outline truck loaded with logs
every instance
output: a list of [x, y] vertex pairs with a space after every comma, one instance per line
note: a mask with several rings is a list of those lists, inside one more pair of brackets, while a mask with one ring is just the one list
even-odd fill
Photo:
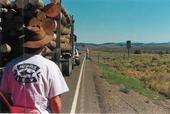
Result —
[[[25, 33], [24, 31], [26, 27], [33, 27], [34, 29], [39, 28], [43, 28], [43, 29], [47, 35], [53, 35], [53, 40], [44, 48], [46, 48], [44, 52], [43, 51], [43, 56], [49, 59], [54, 61], [57, 65], [58, 64], [62, 71], [65, 76], [69, 76], [71, 74], [75, 60], [74, 59], [75, 48], [76, 36], [74, 33], [74, 21], [73, 16], [70, 15], [65, 9], [61, 3], [61, 1], [55, 0], [51, 0], [51, 3], [47, 4], [44, 4], [43, 1], [39, 0], [11, 0], [13, 1], [7, 0], [0, 0], [0, 63], [1, 71], [7, 63], [12, 59], [25, 53], [24, 52], [23, 45], [28, 45], [24, 43]], [[34, 47], [36, 47], [36, 44], [41, 46], [42, 41], [34, 41], [34, 44], [31, 44], [31, 40], [30, 42], [26, 42], [28, 43]]]

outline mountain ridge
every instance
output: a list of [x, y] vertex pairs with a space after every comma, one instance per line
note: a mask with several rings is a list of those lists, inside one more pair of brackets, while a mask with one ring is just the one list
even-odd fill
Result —
[[[118, 43], [110, 42], [98, 44], [94, 43], [84, 43], [80, 42], [76, 44], [78, 48], [79, 47], [87, 47], [96, 49], [99, 48], [125, 48], [126, 46], [126, 42], [122, 42]], [[131, 45], [132, 48], [136, 48], [149, 47], [154, 47], [152, 48], [157, 47], [166, 47], [164, 48], [169, 47], [170, 47], [170, 42], [161, 43], [157, 43], [151, 42], [153, 43], [144, 43], [136, 42], [132, 42]]]

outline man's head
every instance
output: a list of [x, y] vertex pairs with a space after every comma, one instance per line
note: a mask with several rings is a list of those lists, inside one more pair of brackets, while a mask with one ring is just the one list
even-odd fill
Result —
[[32, 27], [30, 26], [24, 29], [24, 33], [25, 37], [24, 38], [24, 42], [23, 46], [26, 53], [35, 54], [36, 54], [40, 53], [45, 46], [51, 41], [54, 39], [54, 35], [47, 35], [43, 29], [42, 27]]

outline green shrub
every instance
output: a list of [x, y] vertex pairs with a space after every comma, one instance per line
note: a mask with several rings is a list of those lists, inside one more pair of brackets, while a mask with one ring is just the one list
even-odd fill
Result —
[[118, 71], [116, 70], [114, 70], [107, 65], [103, 64], [101, 64], [99, 65], [102, 70], [103, 74], [103, 77], [107, 79], [109, 83], [113, 84], [122, 85], [124, 86], [124, 88], [120, 88], [120, 91], [127, 92], [131, 90], [133, 90], [145, 96], [152, 98], [163, 98], [161, 97], [155, 92], [149, 89], [144, 85], [146, 84], [141, 83], [140, 80], [136, 79], [123, 75]]

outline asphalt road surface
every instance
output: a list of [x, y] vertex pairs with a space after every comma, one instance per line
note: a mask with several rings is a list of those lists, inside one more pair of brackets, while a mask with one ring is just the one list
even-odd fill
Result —
[[90, 66], [91, 62], [88, 60], [87, 60], [83, 57], [81, 61], [81, 65], [77, 66], [75, 66], [71, 76], [67, 77], [65, 77], [65, 79], [68, 85], [70, 90], [69, 92], [62, 95], [62, 105], [63, 103], [62, 109], [63, 107], [62, 112], [65, 113], [100, 113], [99, 103], [98, 100], [94, 83], [93, 78], [93, 68], [92, 70]]

